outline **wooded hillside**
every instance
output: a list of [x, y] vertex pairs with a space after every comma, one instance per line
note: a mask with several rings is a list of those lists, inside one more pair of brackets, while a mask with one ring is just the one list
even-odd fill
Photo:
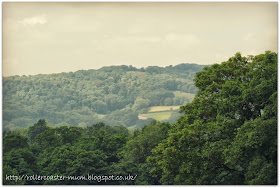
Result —
[[[169, 66], [164, 68], [156, 66], [138, 69], [131, 66], [118, 66], [104, 67], [98, 70], [82, 70], [75, 72], [55, 74], [27, 76], [12, 76], [3, 78], [3, 124], [5, 129], [13, 129], [17, 127], [24, 127], [33, 124], [35, 119], [46, 118], [51, 125], [71, 125], [84, 127], [101, 121], [111, 125], [138, 126], [142, 126], [157, 114], [144, 115], [144, 120], [139, 119], [139, 115], [149, 113], [149, 107], [158, 106], [179, 106], [191, 101], [197, 90], [193, 84], [193, 79], [196, 72], [201, 71], [204, 66], [192, 64], [181, 64], [174, 66]], [[168, 114], [161, 113], [159, 118], [175, 122], [175, 120], [178, 116], [178, 110], [169, 110]]]

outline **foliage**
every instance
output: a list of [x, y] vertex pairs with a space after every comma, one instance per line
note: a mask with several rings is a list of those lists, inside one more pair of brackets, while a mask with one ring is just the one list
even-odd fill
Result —
[[153, 155], [148, 159], [153, 164], [157, 166], [151, 172], [156, 172], [161, 174], [161, 184], [277, 184], [277, 54], [271, 52], [247, 58], [238, 53], [227, 61], [220, 64], [215, 64], [210, 67], [205, 67], [203, 71], [196, 74], [195, 83], [199, 90], [192, 103], [186, 105], [180, 108], [184, 115], [179, 118], [176, 124], [173, 125], [168, 138], [161, 142], [153, 151]]
[[167, 137], [170, 127], [170, 123], [161, 123], [157, 121], [153, 120], [151, 123], [143, 127], [140, 131], [136, 130], [131, 138], [128, 140], [121, 153], [119, 154], [121, 159], [119, 163], [115, 163], [112, 167], [112, 173], [117, 173], [126, 174], [130, 173], [133, 174], [137, 174], [137, 180], [133, 183], [142, 185], [153, 184], [159, 184], [159, 179], [153, 177], [149, 172], [152, 167], [151, 164], [147, 163], [147, 158], [151, 153], [152, 149], [156, 147], [160, 142]]
[[[8, 185], [18, 184], [63, 185], [81, 184], [154, 185], [158, 184], [231, 185], [277, 185], [277, 54], [269, 52], [255, 56], [243, 57], [238, 53], [227, 61], [220, 64], [215, 64], [196, 74], [195, 79], [195, 86], [199, 89], [193, 101], [179, 108], [182, 114], [179, 118], [173, 112], [170, 117], [177, 121], [173, 124], [151, 120], [137, 120], [137, 115], [146, 109], [146, 113], [150, 110], [161, 110], [167, 107], [149, 108], [156, 103], [161, 105], [166, 104], [173, 105], [169, 99], [176, 100], [173, 96], [178, 97], [185, 95], [182, 91], [171, 91], [175, 88], [173, 80], [165, 79], [168, 90], [155, 89], [153, 93], [137, 92], [137, 88], [129, 90], [120, 88], [108, 87], [108, 97], [111, 91], [116, 94], [120, 92], [130, 102], [120, 108], [114, 108], [110, 102], [95, 98], [106, 112], [108, 105], [113, 111], [104, 115], [118, 126], [109, 126], [106, 122], [96, 122], [98, 118], [93, 120], [92, 126], [86, 126], [86, 122], [91, 120], [88, 116], [98, 117], [92, 110], [98, 107], [92, 106], [82, 109], [84, 116], [79, 116], [75, 110], [77, 103], [76, 98], [71, 98], [71, 94], [60, 97], [70, 97], [72, 101], [66, 109], [64, 102], [55, 101], [64, 109], [48, 108], [47, 101], [42, 111], [34, 111], [34, 113], [43, 113], [47, 112], [55, 117], [67, 115], [67, 121], [75, 126], [63, 125], [64, 119], [57, 119], [63, 126], [51, 126], [42, 118], [32, 126], [15, 130], [6, 130], [3, 134], [3, 184]], [[160, 68], [156, 67], [149, 67], [145, 69], [137, 69], [130, 66], [106, 67], [99, 70], [109, 77], [113, 83], [130, 84], [136, 88], [143, 83], [148, 89], [147, 83], [140, 79], [147, 79], [146, 73], [152, 78], [159, 77], [165, 78], [162, 74], [169, 74], [178, 69], [185, 71], [190, 70], [191, 65], [180, 65], [173, 67]], [[137, 179], [128, 181], [110, 181], [72, 180], [66, 179], [62, 181], [47, 180], [41, 181], [21, 180], [16, 182], [6, 178], [10, 175], [22, 176], [31, 174], [68, 176], [109, 175], [133, 175]], [[83, 91], [84, 80], [91, 80], [91, 70], [73, 73], [64, 73], [66, 85], [76, 79], [81, 83], [74, 86]], [[99, 93], [99, 97], [105, 97], [102, 93], [107, 84], [100, 80], [91, 84], [103, 88]], [[130, 130], [120, 124], [127, 125], [134, 123], [141, 125], [142, 129]], [[14, 114], [6, 111], [7, 118], [27, 121], [15, 118], [20, 114]], [[12, 90], [16, 96], [20, 97], [24, 96], [18, 89]], [[21, 78], [15, 82], [21, 87]], [[182, 73], [181, 77], [185, 78], [190, 75]], [[96, 70], [96, 78], [102, 78]], [[156, 113], [172, 113], [164, 111], [156, 111]], [[23, 110], [27, 117], [29, 112]], [[81, 117], [87, 119], [79, 122]], [[124, 70], [126, 77], [121, 76]], [[41, 82], [46, 85], [52, 82]], [[62, 90], [67, 89], [61, 84]], [[154, 87], [154, 82], [148, 82]], [[114, 97], [110, 95], [112, 103]], [[126, 103], [120, 99], [116, 101]], [[90, 103], [81, 101], [85, 105]], [[94, 91], [91, 96], [96, 96]], [[49, 93], [45, 89], [43, 93]]]
[[3, 78], [3, 125], [6, 130], [13, 130], [17, 127], [25, 127], [32, 124], [35, 119], [46, 118], [51, 125], [64, 125], [85, 126], [93, 123], [104, 122], [113, 126], [119, 125], [130, 126], [136, 125], [138, 120], [137, 115], [140, 113], [145, 113], [148, 107], [152, 106], [167, 105], [183, 105], [184, 101], [188, 101], [190, 97], [186, 95], [179, 98], [175, 96], [173, 92], [196, 93], [197, 90], [193, 87], [193, 78], [196, 72], [202, 70], [203, 66], [192, 64], [183, 64], [175, 66], [171, 66], [163, 68], [159, 67], [151, 67], [139, 69], [131, 66], [118, 66], [104, 67], [98, 70], [82, 70], [75, 72], [45, 75], [23, 76], [12, 76]]

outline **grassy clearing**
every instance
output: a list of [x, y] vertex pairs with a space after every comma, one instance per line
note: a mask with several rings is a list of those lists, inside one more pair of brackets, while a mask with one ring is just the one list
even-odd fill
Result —
[[195, 94], [188, 93], [179, 91], [176, 91], [172, 93], [175, 95], [176, 98], [176, 96], [181, 97], [187, 97], [191, 99], [193, 99], [195, 95]]
[[152, 118], [156, 120], [161, 121], [168, 120], [171, 116], [172, 112], [153, 112], [155, 113], [140, 114], [140, 115], [148, 118]]
[[148, 112], [150, 113], [151, 112], [155, 112], [170, 111], [172, 108], [172, 110], [176, 110], [180, 108], [180, 106], [154, 106], [150, 107]]
[[100, 119], [104, 118], [106, 115], [100, 114], [96, 114], [98, 113], [94, 114]]

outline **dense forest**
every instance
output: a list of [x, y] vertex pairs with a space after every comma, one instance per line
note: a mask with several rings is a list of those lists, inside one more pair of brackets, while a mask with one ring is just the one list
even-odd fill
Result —
[[[82, 184], [154, 185], [158, 184], [167, 185], [181, 184], [186, 185], [264, 185], [277, 184], [277, 53], [269, 52], [255, 56], [242, 57], [239, 52], [227, 61], [204, 68], [194, 76], [194, 84], [198, 90], [193, 100], [180, 107], [180, 116], [175, 123], [162, 122], [153, 120], [146, 124], [141, 129], [131, 130], [121, 124], [116, 126], [111, 126], [106, 123], [93, 123], [88, 126], [54, 126], [45, 119], [34, 120], [33, 125], [3, 132], [3, 184], [42, 184], [49, 185]], [[5, 80], [4, 88], [11, 90], [11, 83], [18, 83], [20, 88], [15, 88], [12, 95], [6, 98], [6, 103], [8, 107], [13, 97], [27, 96], [24, 92], [38, 92], [37, 96], [43, 98], [31, 100], [39, 101], [45, 97], [45, 101], [49, 101], [47, 89], [55, 91], [42, 80], [51, 79], [52, 76], [40, 75], [36, 77], [12, 77]], [[82, 71], [71, 74], [66, 74], [69, 78], [64, 80], [69, 82], [75, 89], [60, 87], [74, 96], [79, 92], [83, 92], [83, 84], [73, 85], [74, 78], [83, 82], [87, 79], [76, 78], [79, 74], [88, 73], [90, 78], [91, 71]], [[170, 92], [175, 91], [191, 92], [189, 83], [184, 86], [179, 77], [183, 77], [183, 70], [181, 75], [177, 73], [177, 85], [172, 82]], [[35, 91], [26, 80], [34, 78], [34, 83], [41, 79], [41, 83], [47, 90]], [[35, 174], [42, 176], [62, 176], [63, 180], [47, 178], [38, 180], [38, 177], [29, 177]], [[173, 67], [152, 69], [165, 72], [165, 76], [169, 75]], [[46, 106], [45, 110], [51, 113], [60, 112], [55, 107], [51, 108]], [[163, 76], [157, 72], [148, 73], [145, 69], [144, 75]], [[152, 91], [157, 91], [152, 88], [161, 83], [156, 83], [150, 82]], [[150, 105], [163, 105], [166, 99], [155, 103]], [[137, 77], [134, 72], [136, 88], [138, 80], [146, 77]], [[108, 108], [104, 108], [108, 111], [97, 112], [104, 115], [109, 112]], [[124, 97], [131, 97], [130, 92], [126, 91]], [[64, 110], [71, 110], [71, 105], [67, 108], [61, 104]], [[147, 100], [143, 92], [140, 99]], [[119, 176], [131, 178], [119, 180]], [[112, 67], [103, 69], [105, 75], [107, 69], [112, 70]], [[10, 122], [13, 117], [7, 117], [6, 121]], [[93, 180], [89, 177], [98, 176], [98, 178]], [[110, 94], [112, 88], [108, 87], [108, 94]], [[98, 88], [106, 89], [101, 84]], [[167, 79], [163, 79], [162, 83], [166, 83]], [[88, 105], [89, 109], [96, 108]], [[192, 76], [185, 73], [185, 77]], [[78, 108], [76, 102], [73, 107]], [[24, 79], [26, 84], [21, 85]], [[143, 74], [139, 69], [137, 73]], [[61, 95], [59, 90], [56, 95]], [[81, 100], [79, 105], [84, 105]], [[109, 71], [108, 75], [114, 75]], [[146, 84], [147, 90], [150, 86]], [[22, 88], [26, 86], [26, 91]], [[59, 82], [64, 83], [63, 79]]]
[[70, 125], [84, 127], [101, 121], [112, 126], [120, 125], [129, 126], [140, 127], [154, 119], [161, 120], [167, 120], [174, 123], [178, 116], [178, 110], [180, 106], [189, 102], [192, 100], [197, 90], [193, 83], [193, 79], [196, 72], [201, 71], [204, 66], [192, 64], [181, 64], [176, 66], [160, 67], [152, 66], [145, 68], [138, 69], [131, 66], [118, 66], [104, 67], [98, 70], [82, 70], [75, 72], [43, 75], [25, 76], [12, 76], [3, 78], [3, 123], [5, 130], [12, 130], [18, 127], [25, 127], [34, 123], [34, 119], [38, 119], [42, 118], [47, 119], [50, 124], [59, 126], [62, 125]]

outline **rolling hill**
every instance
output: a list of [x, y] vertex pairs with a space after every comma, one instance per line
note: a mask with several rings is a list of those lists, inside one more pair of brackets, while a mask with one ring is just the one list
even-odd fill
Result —
[[[193, 80], [195, 73], [202, 70], [203, 65], [189, 64], [180, 64], [175, 66], [162, 67], [152, 66], [140, 69], [130, 66], [114, 66], [106, 67], [96, 70], [82, 70], [74, 72], [54, 74], [42, 74], [30, 76], [17, 76], [3, 77], [3, 124], [4, 129], [14, 129], [18, 127], [25, 127], [42, 118], [46, 119], [48, 123], [55, 126], [66, 125], [85, 126], [102, 121], [113, 126], [117, 125], [134, 126], [142, 126], [153, 118], [160, 120], [170, 121], [171, 116], [179, 117], [178, 108], [170, 110], [157, 111], [158, 115], [151, 113], [151, 108], [158, 106], [179, 106], [191, 101], [197, 90], [193, 84]], [[147, 119], [139, 119], [139, 114], [146, 114]]]

